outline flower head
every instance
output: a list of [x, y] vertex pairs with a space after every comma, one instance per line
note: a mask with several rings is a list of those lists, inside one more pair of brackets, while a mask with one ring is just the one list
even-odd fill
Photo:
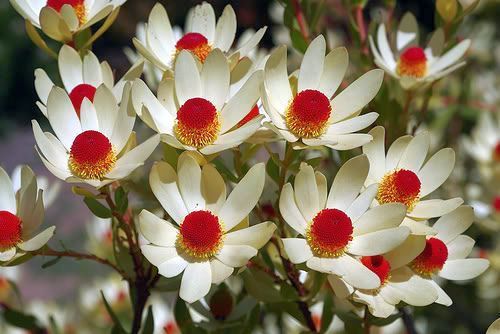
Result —
[[357, 115], [376, 95], [382, 83], [383, 77], [383, 72], [379, 70], [373, 70], [365, 74], [333, 98], [335, 91], [339, 88], [348, 67], [348, 56], [345, 48], [338, 48], [333, 50], [325, 56], [326, 44], [324, 37], [320, 34], [309, 46], [303, 58], [297, 80], [297, 87], [292, 87], [287, 71], [287, 56], [285, 47], [279, 47], [271, 54], [266, 63], [264, 73], [264, 88], [262, 94], [263, 105], [271, 121], [265, 124], [280, 136], [290, 142], [296, 143], [296, 147], [318, 146], [325, 145], [338, 150], [346, 150], [361, 146], [371, 140], [371, 135], [354, 133], [371, 125], [377, 118], [379, 114], [372, 112], [361, 116]]
[[[193, 156], [186, 152], [179, 157], [177, 172], [168, 164], [164, 162], [156, 163], [151, 170], [150, 184], [154, 194], [173, 221], [166, 221], [143, 209], [139, 217], [139, 228], [149, 244], [141, 246], [142, 253], [153, 265], [157, 266], [160, 274], [166, 277], [173, 277], [183, 272], [180, 290], [180, 297], [189, 302], [194, 302], [204, 297], [208, 292], [212, 283], [218, 284], [230, 276], [235, 268], [244, 266], [271, 237], [276, 227], [272, 222], [266, 222], [248, 227], [248, 215], [256, 204], [264, 188], [265, 169], [263, 164], [254, 165], [235, 187], [226, 199], [226, 186], [221, 176], [212, 165], [206, 164], [201, 168]], [[246, 222], [246, 228], [234, 228], [242, 222]]]

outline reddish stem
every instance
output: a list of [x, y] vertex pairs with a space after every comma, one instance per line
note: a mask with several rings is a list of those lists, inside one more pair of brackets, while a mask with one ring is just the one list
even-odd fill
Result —
[[301, 34], [306, 42], [308, 43], [310, 42], [309, 29], [303, 12], [299, 0], [292, 0], [292, 4], [297, 22], [298, 23]]

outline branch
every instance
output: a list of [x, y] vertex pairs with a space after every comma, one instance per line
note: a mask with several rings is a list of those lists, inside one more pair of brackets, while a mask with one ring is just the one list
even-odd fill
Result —
[[406, 308], [405, 309], [404, 307], [400, 309], [400, 311], [402, 315], [402, 319], [406, 329], [407, 334], [417, 334], [417, 332], [415, 326], [414, 321], [412, 317]]
[[310, 40], [309, 29], [301, 6], [299, 0], [292, 0], [292, 4], [294, 12], [301, 34], [305, 41], [309, 44]]
[[120, 274], [122, 277], [126, 277], [126, 273], [117, 266], [108, 260], [97, 256], [92, 254], [81, 253], [73, 251], [57, 251], [52, 249], [48, 247], [32, 252], [34, 255], [51, 256], [71, 258], [82, 260], [90, 260], [110, 267]]

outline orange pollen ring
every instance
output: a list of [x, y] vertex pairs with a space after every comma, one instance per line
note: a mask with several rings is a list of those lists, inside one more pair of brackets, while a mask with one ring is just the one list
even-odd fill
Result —
[[410, 47], [401, 54], [397, 64], [397, 72], [400, 76], [404, 76], [417, 78], [421, 78], [426, 75], [427, 69], [427, 59], [424, 52], [422, 48], [418, 47]]
[[331, 107], [329, 99], [322, 93], [316, 90], [305, 90], [298, 93], [290, 102], [285, 114], [285, 118], [288, 129], [294, 134], [301, 138], [316, 138], [324, 133], [327, 127], [331, 112]]
[[334, 258], [343, 255], [347, 247], [348, 243], [352, 240], [353, 226], [351, 220], [343, 211], [336, 209], [322, 209], [314, 218], [306, 230], [306, 239], [312, 251], [316, 256], [328, 258]]
[[22, 241], [22, 223], [21, 219], [17, 216], [7, 211], [0, 211], [0, 251], [4, 251], [9, 249], [15, 246]]
[[178, 248], [189, 256], [197, 260], [206, 260], [215, 256], [222, 247], [224, 236], [224, 230], [218, 217], [207, 210], [200, 210], [198, 211], [193, 211], [186, 216], [180, 226], [176, 242]]
[[70, 170], [77, 176], [83, 179], [90, 179], [99, 180], [103, 179], [106, 174], [112, 170], [116, 162], [116, 157], [111, 143], [107, 137], [98, 131], [89, 130], [83, 132], [76, 137], [73, 143], [70, 151], [70, 155], [68, 163]]
[[192, 32], [186, 34], [177, 42], [175, 47], [176, 51], [174, 57], [175, 58], [181, 50], [185, 50], [189, 51], [193, 54], [199, 59], [201, 63], [204, 63], [208, 55], [212, 50], [212, 48], [208, 41], [206, 37], [199, 33]]
[[214, 105], [208, 100], [201, 98], [193, 98], [186, 101], [179, 109], [177, 113], [177, 121], [174, 129], [178, 139], [184, 144], [197, 148], [202, 148], [213, 143], [217, 138], [220, 131], [220, 123], [217, 111]]
[[419, 200], [419, 196], [421, 185], [421, 183], [418, 177], [414, 172], [403, 169], [388, 173], [384, 176], [379, 184], [377, 196], [377, 200], [380, 204], [393, 203], [401, 203], [407, 206], [407, 211], [411, 212]]

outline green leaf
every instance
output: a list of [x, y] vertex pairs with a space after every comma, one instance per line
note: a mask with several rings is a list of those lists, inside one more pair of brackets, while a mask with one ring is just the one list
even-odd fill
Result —
[[231, 321], [239, 319], [247, 315], [254, 309], [257, 304], [257, 301], [252, 297], [247, 295], [236, 305], [234, 309], [226, 320]]
[[284, 301], [284, 300], [271, 277], [265, 273], [261, 271], [252, 269], [248, 268], [250, 269], [245, 270], [241, 275], [243, 279], [245, 288], [249, 294], [258, 300], [263, 302], [270, 303], [275, 303]]
[[302, 53], [305, 53], [306, 49], [307, 49], [308, 45], [307, 41], [305, 40], [300, 31], [296, 29], [292, 29], [291, 31], [290, 29], [290, 37], [292, 42], [292, 46], [297, 50]]
[[173, 147], [164, 143], [163, 144], [163, 160], [167, 162], [169, 164], [175, 169], [177, 168], [177, 164], [179, 156], [178, 150]]
[[152, 310], [152, 306], [151, 304], [148, 308], [147, 316], [146, 317], [142, 332], [142, 334], [153, 334], [154, 332], [154, 319]]
[[81, 50], [82, 48], [92, 36], [92, 32], [90, 28], [88, 28], [84, 30], [75, 35], [74, 39], [75, 49], [77, 50]]
[[100, 218], [110, 218], [112, 217], [112, 213], [110, 209], [106, 207], [97, 200], [94, 198], [88, 197], [84, 197], [84, 202], [92, 213], [96, 216]]
[[178, 297], [174, 307], [174, 314], [176, 322], [179, 328], [182, 333], [187, 332], [187, 329], [192, 326], [192, 319], [189, 313], [189, 311], [186, 305], [185, 301]]
[[321, 325], [320, 333], [325, 333], [326, 331], [329, 327], [333, 319], [334, 314], [333, 313], [333, 299], [330, 293], [327, 293], [324, 299], [324, 303], [322, 312]]
[[172, 278], [167, 278], [161, 277], [160, 279], [153, 289], [157, 291], [166, 292], [168, 292], [179, 291], [182, 275], [178, 275]]
[[114, 324], [114, 325], [112, 333], [121, 334], [126, 334], [126, 332], [120, 322], [118, 318], [107, 301], [102, 290], [100, 291], [101, 293], [102, 299], [106, 309]]
[[57, 257], [53, 259], [51, 259], [51, 260], [44, 263], [41, 267], [44, 269], [48, 268], [49, 267], [54, 265], [61, 260], [62, 257]]
[[279, 167], [276, 163], [271, 157], [267, 162], [266, 165], [266, 171], [269, 176], [277, 183], [279, 182]]
[[238, 182], [238, 178], [234, 175], [232, 171], [228, 169], [228, 168], [221, 159], [222, 158], [217, 158], [212, 161], [219, 172], [228, 180], [234, 183], [236, 183]]
[[115, 192], [114, 198], [115, 200], [116, 209], [119, 213], [124, 214], [128, 207], [128, 195], [126, 191], [125, 191], [123, 187], [119, 187]]
[[9, 308], [5, 308], [3, 311], [3, 317], [7, 323], [13, 326], [24, 329], [32, 331], [36, 333], [41, 331], [42, 329], [39, 324], [37, 318], [30, 314], [26, 314], [16, 310]]

